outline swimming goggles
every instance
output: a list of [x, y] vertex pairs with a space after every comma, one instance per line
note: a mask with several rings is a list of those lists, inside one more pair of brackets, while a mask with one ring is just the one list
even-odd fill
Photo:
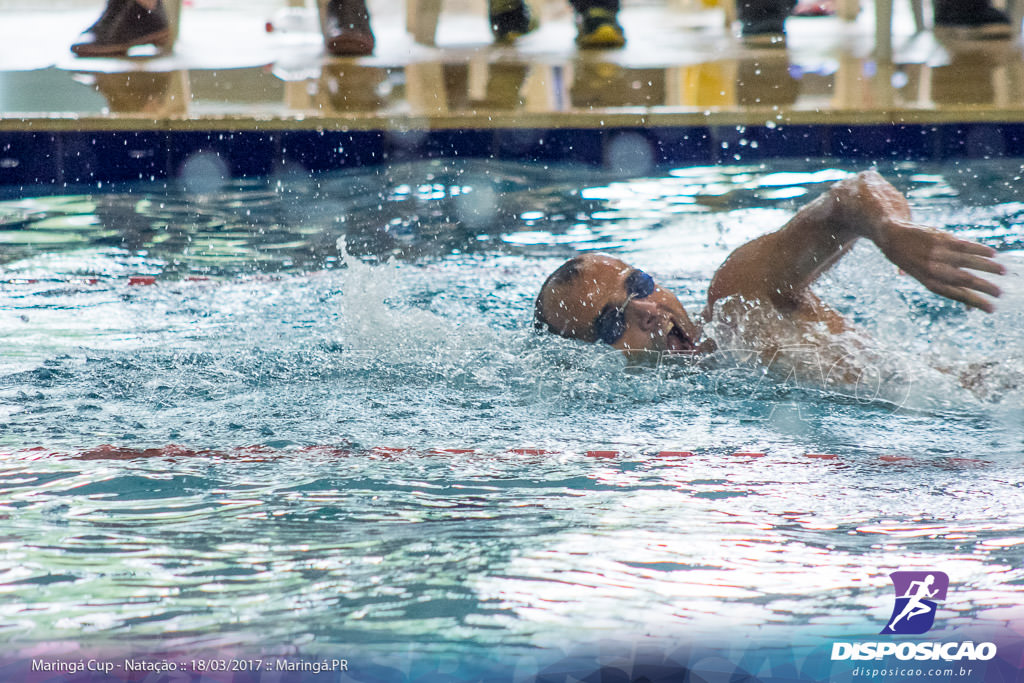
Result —
[[627, 296], [626, 301], [620, 306], [606, 305], [594, 322], [592, 328], [595, 339], [610, 345], [620, 340], [626, 331], [626, 308], [632, 300], [645, 298], [651, 295], [655, 290], [655, 283], [651, 276], [640, 270], [633, 270], [626, 279], [624, 285]]

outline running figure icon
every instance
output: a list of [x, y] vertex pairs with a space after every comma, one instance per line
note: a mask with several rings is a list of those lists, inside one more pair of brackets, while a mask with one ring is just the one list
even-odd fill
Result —
[[945, 573], [936, 571], [926, 572], [895, 572], [891, 575], [896, 591], [896, 598], [890, 621], [881, 633], [904, 634], [922, 634], [932, 627], [937, 606], [935, 600], [944, 600], [948, 586], [948, 577]]
[[903, 619], [909, 620], [916, 616], [933, 611], [933, 607], [922, 603], [922, 599], [934, 597], [938, 590], [928, 590], [934, 582], [934, 575], [930, 574], [922, 581], [912, 581], [906, 594], [899, 597], [908, 598], [908, 602], [904, 608], [894, 620], [887, 626], [891, 630], [895, 630], [896, 623]]

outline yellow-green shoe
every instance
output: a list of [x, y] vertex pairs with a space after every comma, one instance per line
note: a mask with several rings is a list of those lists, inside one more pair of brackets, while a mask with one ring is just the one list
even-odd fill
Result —
[[625, 45], [625, 38], [622, 26], [618, 24], [615, 13], [606, 10], [592, 8], [581, 14], [577, 14], [577, 27], [578, 31], [576, 42], [579, 47], [589, 49], [597, 49], [620, 48]]

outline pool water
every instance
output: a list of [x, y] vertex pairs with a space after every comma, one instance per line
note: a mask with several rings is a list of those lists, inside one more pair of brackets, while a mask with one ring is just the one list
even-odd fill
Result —
[[[609, 350], [536, 334], [531, 328], [532, 300], [547, 273], [578, 250], [610, 251], [649, 271], [699, 313], [710, 276], [732, 248], [783, 223], [803, 203], [855, 168], [831, 163], [678, 169], [627, 179], [588, 169], [435, 161], [315, 177], [294, 174], [227, 183], [200, 173], [176, 183], [112, 187], [0, 201], [0, 640], [7, 651], [134, 645], [163, 651], [422, 652], [473, 659], [599, 642], [806, 642], [878, 634], [891, 608], [890, 571], [940, 568], [953, 582], [935, 629], [941, 636], [1024, 625], [1024, 387], [1024, 289], [1021, 285], [1024, 207], [1017, 199], [1021, 163], [899, 164], [880, 169], [910, 196], [918, 219], [998, 248], [1011, 270], [995, 315], [965, 311], [898, 275], [871, 245], [861, 244], [815, 287], [822, 297], [853, 319], [874, 348], [864, 357], [880, 367], [853, 386], [825, 386], [729, 356], [701, 365], [627, 362]], [[935, 367], [985, 367], [981, 391], [969, 391]]]

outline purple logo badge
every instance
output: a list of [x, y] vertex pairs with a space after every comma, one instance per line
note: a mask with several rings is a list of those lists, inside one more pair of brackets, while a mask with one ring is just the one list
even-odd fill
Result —
[[932, 627], [937, 609], [936, 601], [945, 600], [950, 578], [942, 571], [897, 571], [890, 575], [895, 591], [895, 601], [890, 619], [880, 634], [892, 634], [915, 635], [925, 633]]

